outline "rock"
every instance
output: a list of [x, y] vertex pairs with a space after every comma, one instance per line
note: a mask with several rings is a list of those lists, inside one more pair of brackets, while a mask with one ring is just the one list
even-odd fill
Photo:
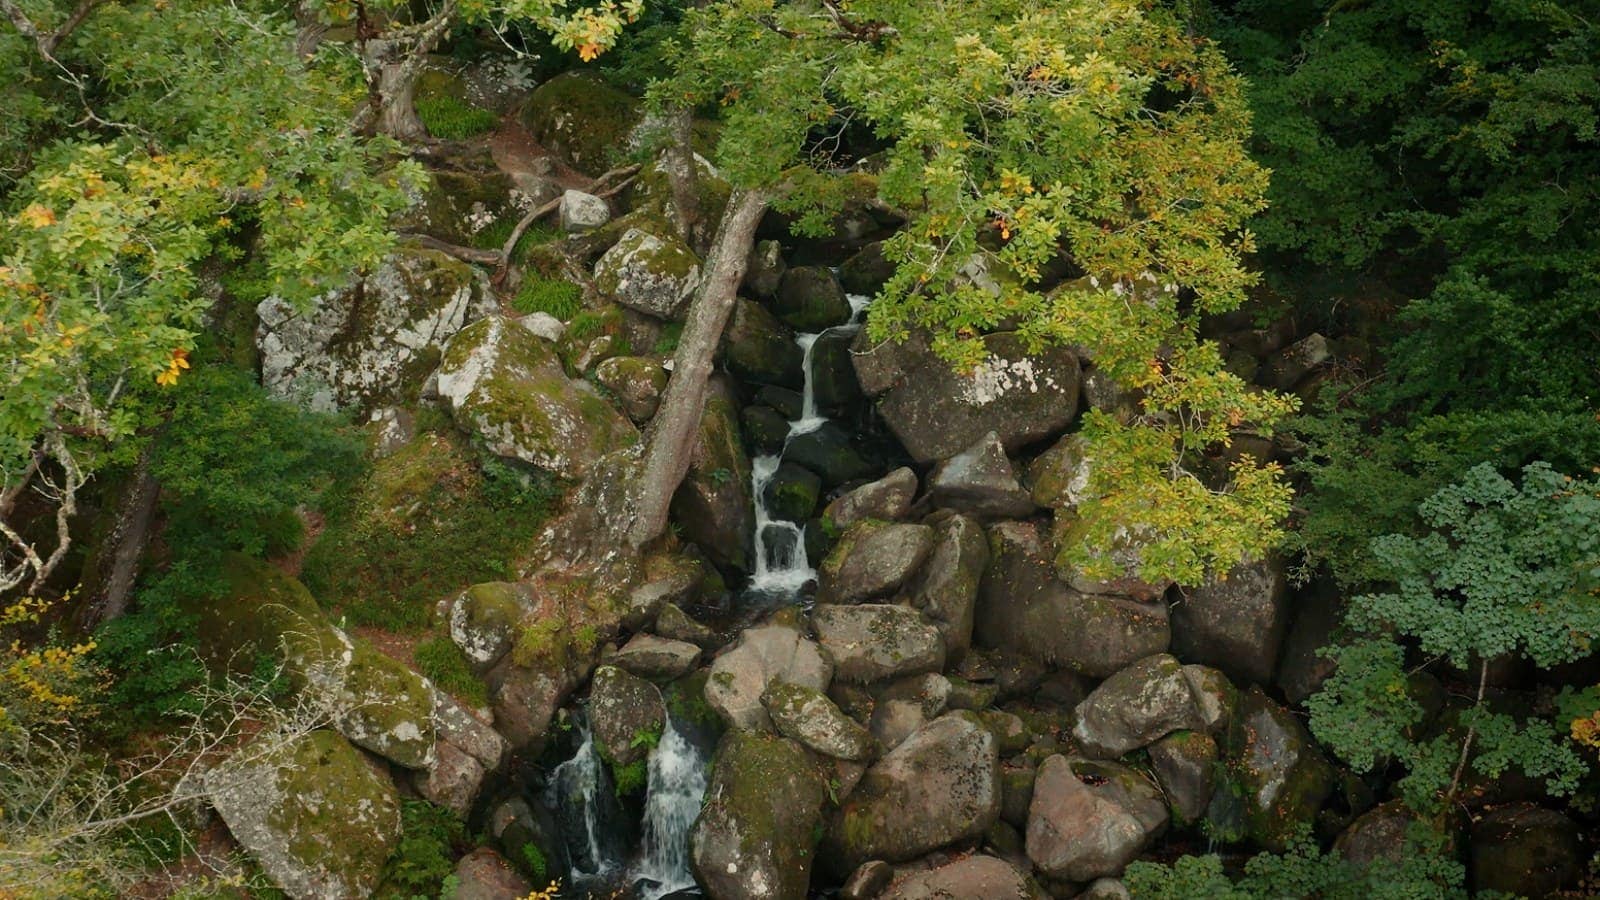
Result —
[[1015, 650], [1044, 663], [1063, 666], [1090, 677], [1106, 678], [1142, 658], [1166, 651], [1171, 638], [1165, 604], [1144, 604], [1118, 597], [1084, 594], [1063, 583], [1054, 571], [1036, 525], [1024, 522], [999, 522], [988, 529], [991, 562], [980, 584], [975, 622], [975, 640], [982, 646]]
[[802, 900], [807, 894], [817, 829], [827, 795], [826, 784], [802, 747], [782, 737], [734, 729], [726, 734], [718, 748], [704, 804], [691, 836], [691, 856], [696, 878], [712, 900]]
[[829, 416], [846, 417], [864, 399], [853, 366], [850, 347], [854, 339], [853, 332], [847, 329], [835, 329], [822, 334], [813, 342], [810, 353], [809, 369], [814, 400], [818, 409]]
[[840, 266], [839, 277], [845, 291], [854, 295], [874, 296], [895, 273], [895, 265], [884, 257], [881, 241], [874, 241], [867, 244], [857, 253], [849, 258]]
[[470, 159], [457, 157], [430, 165], [428, 187], [414, 205], [399, 215], [397, 224], [398, 230], [426, 235], [450, 244], [473, 246], [482, 241], [478, 236], [502, 223], [508, 226], [543, 201], [521, 190], [510, 176], [494, 168], [488, 158]]
[[303, 309], [273, 295], [258, 304], [256, 342], [261, 355], [262, 385], [274, 396], [322, 412], [350, 409], [365, 411], [412, 394], [424, 380], [443, 346], [468, 323], [490, 312], [494, 305], [484, 276], [469, 265], [437, 251], [402, 246], [356, 286], [337, 290], [314, 299]]
[[872, 708], [868, 727], [871, 734], [885, 750], [896, 747], [912, 734], [944, 713], [948, 707], [952, 689], [950, 681], [938, 673], [927, 673], [907, 677], [874, 686], [872, 690]]
[[994, 738], [970, 713], [950, 713], [921, 728], [869, 768], [854, 792], [829, 817], [821, 851], [822, 858], [845, 873], [866, 860], [907, 861], [954, 842], [979, 838], [998, 818], [1000, 799], [999, 767]]
[[780, 242], [773, 240], [758, 241], [751, 250], [743, 283], [744, 288], [757, 297], [770, 299], [776, 295], [787, 267], [782, 255], [782, 248]]
[[815, 510], [821, 489], [821, 479], [805, 467], [782, 461], [764, 488], [765, 503], [772, 518], [801, 523], [810, 519]]
[[1031, 514], [1035, 507], [1030, 495], [1018, 483], [1014, 469], [997, 434], [991, 430], [973, 445], [936, 465], [929, 478], [929, 501], [936, 507], [952, 509], [978, 518], [1022, 518]]
[[522, 900], [533, 892], [533, 888], [501, 855], [490, 848], [480, 847], [460, 859], [455, 868], [453, 890], [444, 896], [444, 900]]
[[1177, 731], [1150, 745], [1148, 752], [1152, 768], [1176, 822], [1186, 824], [1199, 821], [1209, 806], [1214, 789], [1218, 748], [1214, 739], [1202, 732]]
[[1073, 508], [1091, 497], [1088, 486], [1092, 472], [1092, 462], [1089, 457], [1086, 443], [1080, 434], [1072, 434], [1065, 437], [1035, 458], [1028, 468], [1027, 477], [1032, 499], [1037, 506], [1056, 509]]
[[568, 234], [580, 234], [598, 229], [606, 225], [611, 219], [610, 207], [603, 199], [581, 191], [569, 189], [563, 192], [558, 209], [559, 227]]
[[485, 778], [498, 770], [510, 751], [508, 742], [488, 724], [441, 691], [433, 689], [434, 707], [433, 718], [436, 741], [435, 761], [428, 769], [413, 776], [413, 784], [421, 796], [464, 817], [468, 815], [483, 786]]
[[958, 372], [915, 339], [907, 344], [870, 346], [864, 336], [857, 337], [855, 363], [861, 388], [876, 399], [879, 412], [912, 457], [922, 464], [946, 458], [966, 449], [992, 430], [1009, 453], [1063, 431], [1076, 415], [1080, 373], [1077, 358], [1063, 348], [1052, 348], [1040, 354], [1030, 354], [1017, 336], [1005, 333], [983, 337], [989, 356], [972, 373]]
[[763, 385], [757, 389], [754, 399], [754, 403], [768, 406], [779, 413], [787, 421], [802, 418], [804, 410], [804, 398], [801, 392], [774, 385]]
[[799, 332], [816, 333], [833, 326], [845, 324], [851, 317], [852, 311], [843, 291], [832, 271], [822, 266], [801, 266], [787, 269], [783, 275], [772, 307], [778, 318]]
[[686, 603], [695, 596], [705, 577], [704, 567], [698, 559], [682, 555], [658, 554], [646, 560], [645, 581], [629, 590], [628, 611], [623, 620], [623, 626], [630, 630], [638, 630], [655, 620], [665, 605]]
[[846, 880], [839, 893], [840, 900], [874, 900], [888, 887], [894, 877], [893, 867], [883, 861], [875, 860], [861, 864]]
[[1535, 897], [1549, 896], [1564, 887], [1575, 885], [1582, 874], [1584, 856], [1578, 825], [1564, 814], [1525, 803], [1516, 803], [1487, 810], [1473, 823], [1471, 833], [1470, 882], [1475, 893], [1498, 891], [1508, 895]]
[[705, 689], [706, 701], [735, 729], [763, 729], [770, 721], [761, 700], [770, 683], [776, 680], [825, 692], [833, 675], [832, 663], [821, 654], [816, 644], [804, 638], [791, 626], [765, 625], [744, 630], [736, 642], [714, 660]]
[[942, 635], [916, 610], [903, 606], [864, 604], [860, 605], [817, 605], [813, 612], [813, 622], [821, 645], [834, 660], [837, 677], [849, 681], [869, 683], [906, 675], [938, 671], [944, 664], [944, 644]]
[[1405, 861], [1408, 856], [1437, 851], [1432, 848], [1420, 847], [1409, 835], [1411, 826], [1419, 821], [1418, 816], [1406, 807], [1402, 801], [1395, 800], [1385, 803], [1365, 812], [1348, 826], [1334, 842], [1333, 849], [1348, 862], [1363, 870], [1380, 861], [1397, 864]]
[[982, 721], [995, 737], [1000, 755], [1004, 757], [1020, 752], [1031, 744], [1033, 736], [1021, 718], [1015, 714], [999, 710], [984, 710], [979, 714]]
[[1102, 878], [1093, 881], [1081, 895], [1076, 900], [1132, 900], [1132, 894], [1120, 879]]
[[521, 622], [532, 612], [534, 605], [526, 585], [503, 582], [490, 582], [472, 586], [451, 601], [447, 617], [449, 637], [460, 648], [475, 671], [482, 673], [494, 666], [511, 648], [520, 632]]
[[699, 662], [701, 651], [695, 644], [648, 634], [637, 634], [610, 659], [613, 664], [638, 677], [653, 680], [672, 680], [682, 676], [693, 670]]
[[1042, 762], [1035, 781], [1026, 834], [1026, 853], [1040, 871], [1054, 878], [1082, 882], [1120, 874], [1165, 828], [1169, 815], [1158, 790], [1132, 770], [1113, 763], [1071, 759], [1056, 754]]
[[935, 869], [912, 873], [894, 884], [889, 890], [881, 895], [884, 900], [1036, 900], [1040, 895], [1025, 874], [1003, 860], [991, 856], [975, 855], [960, 859]]
[[834, 528], [842, 531], [863, 520], [872, 519], [890, 521], [901, 519], [907, 515], [917, 490], [918, 482], [915, 472], [907, 467], [902, 467], [875, 481], [858, 487], [830, 502], [824, 510], [824, 520]]
[[741, 410], [741, 422], [747, 443], [753, 455], [778, 455], [782, 450], [790, 430], [789, 420], [776, 410], [764, 405], [750, 405]]
[[705, 650], [710, 650], [720, 645], [721, 641], [718, 635], [711, 629], [691, 617], [675, 604], [667, 603], [662, 605], [654, 626], [655, 633], [674, 642], [686, 642]]
[[1269, 560], [1244, 563], [1233, 568], [1225, 579], [1211, 578], [1197, 588], [1186, 590], [1182, 600], [1171, 607], [1173, 652], [1186, 661], [1218, 667], [1235, 680], [1264, 683], [1271, 682], [1288, 619], [1286, 580], [1281, 562]]
[[947, 664], [960, 662], [970, 646], [974, 620], [974, 612], [980, 581], [989, 561], [989, 547], [981, 527], [972, 519], [955, 514], [932, 525], [934, 536], [933, 549], [909, 587], [910, 602], [928, 617], [944, 636]]
[[588, 712], [590, 725], [596, 749], [616, 769], [646, 759], [654, 739], [662, 733], [666, 718], [666, 707], [660, 691], [655, 685], [616, 666], [603, 664], [595, 672], [589, 695]]
[[615, 396], [624, 414], [637, 425], [643, 425], [654, 416], [668, 380], [668, 374], [656, 360], [645, 357], [620, 356], [604, 360], [595, 369], [595, 379]]
[[490, 673], [488, 680], [492, 710], [497, 729], [515, 748], [536, 756], [543, 750], [551, 722], [556, 712], [571, 696], [581, 682], [580, 674], [565, 660], [552, 660], [542, 663], [536, 668], [512, 665], [508, 659]]
[[680, 320], [701, 278], [700, 259], [676, 236], [661, 237], [638, 228], [631, 228], [595, 263], [595, 288], [623, 306], [665, 320]]
[[993, 705], [998, 698], [999, 688], [995, 685], [968, 681], [957, 677], [947, 679], [951, 685], [949, 704], [951, 709], [981, 710]]
[[528, 330], [536, 336], [553, 343], [559, 343], [565, 333], [565, 324], [559, 319], [547, 312], [536, 312], [522, 316], [517, 320], [520, 325]]
[[832, 552], [819, 568], [819, 599], [825, 602], [849, 603], [894, 593], [921, 564], [932, 550], [933, 530], [927, 526], [914, 524], [865, 522], [853, 527], [842, 536]]
[[1229, 779], [1243, 803], [1243, 827], [1247, 837], [1273, 852], [1281, 852], [1300, 827], [1310, 824], [1333, 788], [1334, 772], [1297, 718], [1267, 698], [1257, 686], [1243, 694], [1228, 737], [1225, 759]]
[[740, 435], [735, 405], [725, 385], [715, 389], [706, 400], [689, 471], [675, 493], [671, 507], [672, 519], [681, 525], [683, 537], [699, 546], [714, 564], [727, 570], [742, 572], [749, 570], [750, 537], [754, 519], [750, 463]]
[[555, 153], [581, 172], [597, 177], [627, 154], [628, 138], [642, 118], [639, 101], [607, 83], [597, 74], [569, 70], [546, 81], [533, 91], [521, 113], [521, 120], [537, 142]]
[[[1144, 603], [1160, 603], [1165, 593], [1174, 583], [1170, 580], [1149, 581], [1137, 574], [1143, 565], [1147, 546], [1154, 541], [1155, 534], [1151, 529], [1118, 527], [1113, 532], [1107, 560], [1110, 569], [1103, 573], [1080, 567], [1065, 556], [1058, 556], [1056, 563], [1057, 571], [1073, 589], [1088, 594], [1117, 596]], [[1060, 547], [1079, 546], [1087, 540], [1088, 522], [1069, 510], [1058, 510], [1055, 517], [1056, 545]]]
[[361, 898], [373, 895], [383, 869], [400, 836], [399, 801], [391, 782], [374, 770], [346, 740], [330, 730], [317, 730], [294, 738], [262, 754], [259, 747], [239, 751], [203, 776], [210, 801], [232, 834], [279, 888], [292, 898]]
[[804, 385], [804, 351], [795, 341], [792, 333], [767, 310], [753, 301], [737, 299], [723, 338], [723, 357], [728, 370], [741, 381], [766, 385], [776, 385], [798, 389]]
[[1002, 800], [1001, 819], [1018, 828], [1025, 828], [1031, 803], [1034, 783], [1037, 775], [1037, 770], [1030, 761], [1026, 766], [1008, 766], [1002, 769]]
[[1292, 389], [1315, 369], [1328, 362], [1332, 357], [1326, 338], [1319, 334], [1313, 334], [1281, 350], [1268, 364], [1272, 384], [1280, 390], [1288, 391]]
[[829, 419], [814, 430], [795, 436], [786, 444], [785, 460], [804, 466], [819, 475], [826, 490], [871, 476], [882, 470], [877, 462], [864, 452], [856, 438], [837, 423]]
[[874, 741], [867, 731], [847, 716], [824, 694], [817, 690], [777, 681], [768, 687], [761, 700], [778, 733], [826, 756], [851, 761], [868, 761], [875, 751]]
[[637, 443], [638, 431], [586, 382], [568, 379], [553, 346], [506, 319], [492, 316], [464, 329], [449, 342], [439, 368], [439, 394], [448, 402], [458, 426], [480, 437], [491, 453], [531, 464], [563, 477], [578, 478], [586, 474], [590, 463], [608, 452]]
[[1223, 736], [1231, 725], [1238, 702], [1238, 691], [1220, 670], [1193, 664], [1183, 666], [1183, 674], [1190, 687], [1196, 710], [1206, 732], [1215, 737]]
[[1091, 367], [1085, 370], [1082, 385], [1083, 400], [1089, 407], [1112, 415], [1120, 421], [1128, 421], [1142, 409], [1143, 392], [1125, 387], [1099, 368]]
[[1167, 654], [1159, 654], [1139, 661], [1106, 679], [1077, 708], [1073, 736], [1086, 755], [1097, 758], [1113, 759], [1146, 746], [1174, 731], [1184, 729], [1204, 729], [1205, 724], [1196, 708], [1190, 687], [1177, 659]]
[[1329, 589], [1312, 589], [1297, 598], [1293, 624], [1289, 628], [1283, 643], [1278, 666], [1277, 683], [1290, 703], [1298, 705], [1320, 689], [1323, 683], [1334, 671], [1335, 661], [1321, 655], [1320, 650], [1333, 642], [1333, 634], [1342, 622], [1342, 608], [1338, 596]]

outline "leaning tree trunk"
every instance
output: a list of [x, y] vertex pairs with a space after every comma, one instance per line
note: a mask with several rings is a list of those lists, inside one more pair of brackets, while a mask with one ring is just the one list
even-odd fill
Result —
[[142, 558], [149, 541], [151, 526], [160, 492], [158, 483], [151, 470], [151, 449], [148, 445], [138, 458], [130, 483], [121, 499], [112, 531], [102, 543], [99, 552], [104, 558], [104, 566], [89, 588], [89, 595], [82, 616], [82, 624], [88, 631], [119, 617], [126, 611]]
[[636, 507], [618, 521], [625, 523], [627, 542], [636, 549], [656, 539], [666, 529], [671, 499], [689, 469], [717, 346], [730, 315], [747, 266], [756, 230], [770, 200], [766, 191], [738, 189], [730, 199], [705, 264], [705, 273], [692, 303], [673, 361], [673, 371], [658, 411], [652, 423], [636, 490], [628, 492]]

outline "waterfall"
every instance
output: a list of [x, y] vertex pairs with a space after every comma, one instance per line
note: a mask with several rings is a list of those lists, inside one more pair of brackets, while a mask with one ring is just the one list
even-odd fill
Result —
[[602, 880], [615, 873], [621, 854], [613, 809], [617, 804], [610, 781], [586, 723], [579, 723], [583, 740], [573, 756], [556, 767], [550, 776], [546, 788], [546, 801], [560, 815], [574, 885]]
[[641, 855], [632, 870], [631, 880], [635, 882], [638, 900], [657, 900], [694, 887], [695, 881], [689, 866], [689, 833], [699, 813], [706, 788], [705, 759], [701, 751], [681, 733], [670, 717], [660, 741], [649, 757]]
[[[765, 492], [783, 459], [783, 452], [755, 457], [752, 461], [752, 491], [754, 503], [754, 568], [748, 590], [758, 594], [792, 597], [800, 592], [807, 583], [816, 577], [816, 571], [806, 555], [803, 526], [789, 521], [774, 519], [767, 508]], [[852, 312], [848, 322], [816, 333], [800, 333], [795, 340], [803, 351], [803, 368], [802, 409], [800, 417], [790, 421], [785, 443], [797, 436], [813, 432], [828, 420], [817, 409], [813, 371], [813, 352], [818, 339], [832, 331], [852, 333], [860, 328], [861, 319], [872, 301], [867, 295], [851, 294], [846, 296]]]

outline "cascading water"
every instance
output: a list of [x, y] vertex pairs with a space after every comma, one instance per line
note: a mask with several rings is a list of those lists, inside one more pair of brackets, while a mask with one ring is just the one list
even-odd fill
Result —
[[689, 863], [689, 833], [699, 813], [706, 788], [705, 758], [701, 750], [683, 735], [670, 717], [659, 743], [652, 751], [648, 763], [648, 780], [643, 823], [642, 853], [629, 875], [635, 884], [638, 900], [657, 900], [696, 887]]
[[[754, 523], [755, 565], [748, 589], [760, 595], [792, 597], [817, 575], [807, 556], [803, 528], [797, 523], [773, 518], [766, 504], [766, 490], [782, 461], [783, 450], [776, 454], [761, 455], [752, 459], [752, 489], [755, 510]], [[859, 329], [862, 316], [870, 305], [871, 297], [851, 293], [847, 297], [852, 313], [848, 322], [816, 333], [803, 333], [796, 336], [796, 343], [803, 349], [803, 371], [802, 410], [799, 418], [790, 421], [785, 443], [798, 436], [817, 430], [827, 420], [817, 409], [812, 362], [813, 349], [819, 338], [831, 331], [852, 332]]]
[[606, 880], [620, 869], [621, 848], [617, 846], [616, 830], [612, 810], [616, 804], [610, 781], [586, 723], [580, 723], [582, 741], [574, 755], [553, 770], [546, 785], [546, 801], [560, 815], [573, 884], [577, 886]]

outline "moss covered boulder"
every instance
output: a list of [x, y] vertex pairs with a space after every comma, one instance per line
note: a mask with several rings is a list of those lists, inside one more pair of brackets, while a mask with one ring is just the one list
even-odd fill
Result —
[[763, 694], [762, 701], [778, 732], [821, 754], [838, 759], [860, 762], [869, 760], [875, 749], [874, 741], [866, 729], [847, 716], [822, 691], [775, 680]]
[[845, 324], [851, 318], [851, 308], [837, 278], [829, 268], [818, 266], [799, 266], [788, 269], [783, 275], [772, 305], [777, 317], [798, 331], [816, 333], [833, 326]]
[[535, 198], [518, 189], [510, 176], [496, 169], [443, 168], [431, 170], [429, 187], [414, 207], [401, 216], [400, 226], [406, 230], [431, 236], [452, 244], [467, 246], [491, 245], [497, 243], [487, 236], [509, 234], [509, 227], [536, 204]]
[[712, 900], [802, 900], [807, 896], [818, 828], [827, 794], [827, 783], [807, 751], [792, 741], [774, 735], [734, 730], [725, 735], [718, 748], [704, 804], [691, 836], [692, 864], [698, 881]]
[[236, 839], [275, 884], [292, 898], [361, 898], [373, 895], [386, 861], [400, 839], [399, 802], [393, 786], [386, 777], [376, 772], [344, 738], [330, 730], [317, 730], [270, 748], [251, 743], [204, 776], [211, 802]]
[[616, 769], [644, 761], [663, 732], [666, 719], [666, 708], [661, 692], [655, 685], [616, 666], [602, 665], [595, 671], [589, 695], [588, 714], [594, 740], [601, 757]]
[[588, 72], [569, 71], [549, 80], [533, 91], [521, 114], [521, 120], [538, 142], [562, 157], [576, 169], [594, 175], [600, 174], [620, 160], [627, 153], [627, 138], [642, 118], [639, 101]]
[[700, 260], [681, 240], [670, 234], [663, 236], [638, 228], [631, 228], [600, 258], [595, 267], [596, 288], [623, 306], [664, 320], [681, 319], [700, 280]]
[[1268, 698], [1257, 686], [1242, 694], [1226, 742], [1225, 765], [1231, 792], [1242, 804], [1242, 823], [1245, 836], [1266, 849], [1281, 852], [1300, 828], [1311, 824], [1333, 789], [1335, 773], [1298, 718]]
[[450, 639], [462, 650], [471, 666], [478, 672], [486, 671], [497, 663], [508, 653], [518, 637], [523, 620], [532, 612], [533, 602], [526, 585], [504, 582], [488, 582], [472, 586], [464, 591], [451, 602], [447, 618]]
[[468, 323], [487, 314], [494, 306], [484, 276], [470, 265], [437, 251], [401, 246], [372, 274], [355, 285], [321, 296], [302, 309], [275, 296], [258, 303], [256, 342], [261, 355], [262, 383], [273, 395], [322, 412], [350, 408], [364, 413], [387, 402], [415, 396], [448, 341]]
[[757, 303], [742, 298], [736, 300], [723, 340], [723, 357], [728, 370], [739, 379], [756, 384], [773, 385], [798, 389], [804, 385], [804, 351], [795, 342], [793, 333], [770, 312]]
[[689, 470], [673, 497], [670, 514], [681, 528], [683, 537], [699, 546], [714, 563], [725, 570], [740, 573], [750, 570], [750, 538], [753, 528], [753, 508], [750, 461], [741, 435], [736, 406], [726, 385], [716, 381], [704, 407]]
[[438, 393], [447, 400], [458, 425], [480, 437], [492, 453], [519, 460], [564, 477], [582, 477], [591, 462], [610, 451], [636, 443], [638, 431], [588, 383], [567, 378], [554, 347], [511, 320], [496, 316], [484, 319], [458, 333], [446, 349], [438, 371]]
[[864, 684], [941, 670], [945, 659], [944, 636], [915, 608], [888, 604], [819, 604], [813, 610], [813, 622], [820, 644], [834, 660], [836, 675], [840, 679]]
[[819, 569], [819, 598], [825, 602], [850, 603], [893, 593], [912, 575], [927, 557], [933, 546], [933, 530], [927, 525], [867, 521], [855, 525], [844, 534]]
[[1087, 755], [1098, 758], [1113, 759], [1146, 746], [1176, 730], [1203, 730], [1206, 724], [1195, 702], [1189, 683], [1178, 660], [1167, 654], [1158, 654], [1139, 661], [1106, 679], [1077, 707], [1073, 738]]
[[625, 415], [637, 425], [642, 426], [654, 416], [668, 381], [668, 374], [658, 359], [640, 356], [616, 356], [602, 361], [595, 369], [595, 379], [613, 394]]

